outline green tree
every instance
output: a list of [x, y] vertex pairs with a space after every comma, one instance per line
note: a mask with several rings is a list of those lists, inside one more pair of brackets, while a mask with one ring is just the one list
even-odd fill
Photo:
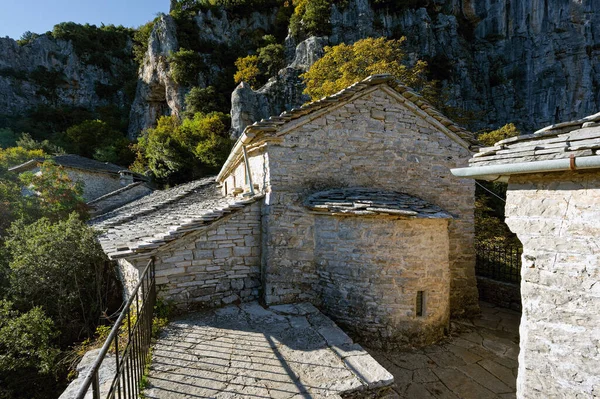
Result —
[[29, 44], [34, 40], [39, 37], [39, 34], [34, 33], [30, 31], [25, 31], [17, 41], [18, 46], [23, 46]]
[[191, 119], [186, 119], [181, 123], [176, 116], [164, 116], [159, 119], [157, 127], [146, 131], [139, 140], [137, 146], [138, 158], [135, 164], [135, 170], [140, 172], [146, 167], [161, 181], [165, 183], [180, 183], [204, 176], [215, 171], [225, 159], [231, 147], [232, 143], [228, 136], [228, 130], [230, 122], [229, 117], [222, 113], [214, 112], [208, 114], [198, 113]]
[[275, 76], [279, 70], [285, 66], [285, 50], [284, 46], [280, 44], [271, 43], [259, 49], [258, 54], [259, 61], [267, 77]]
[[54, 144], [47, 140], [38, 141], [32, 138], [31, 134], [27, 133], [22, 133], [21, 137], [16, 141], [16, 145], [27, 150], [41, 150], [45, 153], [54, 155], [65, 154], [65, 151], [60, 147]]
[[133, 35], [133, 50], [134, 58], [138, 65], [142, 65], [147, 49], [148, 51], [148, 44], [151, 33], [154, 27], [155, 21], [151, 21], [141, 26], [140, 25]]
[[503, 140], [507, 138], [514, 137], [520, 135], [520, 132], [513, 123], [510, 123], [505, 125], [498, 129], [489, 132], [483, 133], [478, 136], [478, 140], [482, 143], [487, 146], [492, 146], [499, 141]]
[[19, 137], [17, 135], [12, 129], [8, 128], [0, 128], [0, 149], [15, 146], [17, 138]]
[[308, 95], [314, 100], [333, 94], [349, 86], [374, 74], [388, 73], [394, 76], [405, 84], [423, 92], [427, 94], [428, 100], [435, 102], [436, 91], [431, 82], [426, 80], [427, 63], [423, 61], [418, 61], [411, 67], [401, 63], [407, 58], [402, 46], [406, 39], [404, 37], [398, 40], [388, 40], [384, 38], [369, 38], [361, 40], [351, 45], [342, 44], [331, 47], [325, 47], [325, 55], [320, 59], [305, 73], [301, 75], [306, 85], [304, 93]]
[[40, 149], [31, 150], [20, 147], [10, 147], [2, 150], [0, 147], [0, 176], [6, 173], [6, 169], [23, 163], [32, 159], [37, 158], [44, 158], [46, 154]]
[[178, 84], [184, 86], [196, 86], [198, 83], [199, 75], [205, 67], [204, 62], [201, 55], [194, 51], [181, 48], [179, 51], [170, 55], [168, 60], [170, 64], [170, 70], [172, 79]]
[[29, 225], [21, 221], [14, 222], [9, 231], [9, 236], [5, 243], [10, 259], [10, 295], [17, 310], [28, 311], [39, 306], [52, 319], [60, 333], [60, 343], [63, 348], [75, 341], [92, 335], [102, 310], [105, 310], [107, 286], [113, 275], [107, 264], [106, 257], [96, 238], [96, 232], [82, 221], [76, 214], [72, 214], [66, 219], [54, 222], [44, 217]]
[[237, 70], [234, 76], [234, 81], [237, 83], [244, 82], [248, 83], [251, 87], [255, 89], [259, 87], [260, 82], [262, 73], [259, 66], [259, 59], [257, 55], [248, 55], [248, 56], [239, 58], [235, 61], [235, 65]]
[[83, 198], [83, 183], [72, 181], [62, 167], [57, 165], [52, 160], [47, 160], [40, 165], [38, 173], [27, 172], [20, 175], [21, 182], [34, 194], [34, 198], [38, 201], [39, 213], [53, 220], [57, 220], [65, 218], [72, 212], [76, 212], [83, 218], [87, 218], [87, 207]]
[[56, 388], [55, 374], [56, 370], [55, 366], [59, 353], [53, 342], [57, 332], [51, 319], [46, 316], [41, 308], [35, 307], [26, 312], [20, 312], [14, 309], [11, 302], [4, 300], [0, 300], [0, 398], [25, 398], [32, 399], [54, 397], [60, 394]]
[[117, 141], [124, 138], [123, 134], [114, 129], [105, 122], [98, 120], [88, 120], [79, 124], [69, 127], [65, 132], [61, 134], [61, 138], [69, 152], [78, 154], [91, 159], [97, 149], [113, 145]]
[[216, 89], [212, 85], [205, 88], [193, 87], [185, 97], [186, 111], [185, 116], [192, 118], [195, 113], [203, 113], [205, 114], [216, 111], [221, 111], [226, 108], [227, 108], [228, 104], [220, 93], [217, 93]]
[[330, 17], [332, 0], [294, 0], [294, 12], [291, 17], [290, 22], [290, 31], [294, 37], [299, 38], [310, 36], [317, 36], [328, 35], [331, 30], [331, 26]]

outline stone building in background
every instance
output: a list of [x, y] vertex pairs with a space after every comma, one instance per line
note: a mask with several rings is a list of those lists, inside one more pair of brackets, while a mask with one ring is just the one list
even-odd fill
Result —
[[[115, 208], [153, 192], [145, 183], [149, 180], [146, 177], [130, 171], [126, 168], [107, 162], [103, 162], [73, 154], [57, 155], [50, 158], [55, 164], [61, 167], [72, 181], [83, 183], [83, 197], [93, 213], [101, 213]], [[16, 173], [30, 172], [35, 174], [40, 173], [40, 165], [48, 159], [42, 158], [35, 158], [8, 170]]]
[[576, 121], [557, 124], [540, 130], [532, 134], [511, 138], [496, 143], [493, 147], [483, 148], [470, 160], [470, 167], [451, 171], [457, 176], [487, 180], [508, 182], [506, 206], [506, 223], [523, 244], [523, 263], [521, 274], [522, 316], [520, 330], [520, 348], [517, 393], [518, 398], [591, 398], [600, 395], [600, 330], [599, 326], [600, 292], [600, 156], [600, 113]]
[[465, 165], [471, 155], [472, 135], [443, 116], [419, 96], [387, 75], [373, 76], [334, 95], [249, 126], [240, 137], [215, 182], [209, 179], [198, 181], [153, 194], [97, 218], [93, 224], [104, 231], [100, 241], [110, 258], [118, 259], [123, 278], [130, 286], [152, 255], [156, 261], [156, 275], [161, 294], [184, 309], [258, 299], [268, 305], [308, 301], [322, 309], [329, 317], [371, 344], [424, 344], [440, 338], [449, 325], [449, 317], [478, 311], [473, 242], [474, 181], [452, 179], [449, 169]]

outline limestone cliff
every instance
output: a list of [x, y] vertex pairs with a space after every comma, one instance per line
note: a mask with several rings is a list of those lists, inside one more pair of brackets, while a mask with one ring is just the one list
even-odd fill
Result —
[[[429, 62], [433, 78], [441, 80], [448, 91], [452, 105], [474, 112], [476, 122], [471, 125], [472, 129], [500, 126], [513, 121], [525, 129], [532, 129], [559, 121], [575, 119], [595, 112], [600, 108], [600, 93], [597, 88], [600, 77], [600, 14], [593, 2], [575, 2], [568, 0], [538, 0], [497, 2], [492, 0], [439, 0], [429, 3], [428, 7], [405, 11], [395, 15], [373, 9], [368, 0], [351, 0], [343, 10], [334, 5], [331, 10], [332, 32], [329, 37], [313, 38], [298, 44], [295, 55], [309, 61], [301, 65], [293, 63], [282, 71], [264, 87], [253, 93], [245, 86], [238, 87], [232, 97], [232, 119], [238, 135], [246, 124], [301, 104], [306, 99], [301, 96], [302, 85], [296, 77], [322, 53], [322, 47], [313, 43], [334, 45], [342, 42], [351, 43], [368, 36], [406, 37], [411, 60], [424, 59]], [[296, 42], [288, 37], [287, 43], [292, 52]], [[310, 56], [301, 56], [309, 49]]]
[[[48, 35], [41, 35], [25, 45], [19, 45], [16, 41], [9, 38], [0, 38], [0, 115], [12, 115], [19, 114], [42, 105], [79, 107], [91, 109], [101, 105], [115, 104], [123, 107], [128, 106], [124, 85], [119, 83], [127, 79], [126, 71], [134, 72], [133, 61], [124, 63], [120, 60], [112, 59], [109, 65], [101, 66], [83, 61], [77, 53], [72, 42], [54, 39]], [[131, 49], [125, 49], [130, 53]]]

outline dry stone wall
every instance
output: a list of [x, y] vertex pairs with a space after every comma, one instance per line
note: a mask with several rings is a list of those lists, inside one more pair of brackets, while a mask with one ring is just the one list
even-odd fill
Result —
[[[449, 321], [449, 284], [447, 219], [400, 219], [392, 217], [369, 217], [317, 215], [315, 219], [315, 256], [317, 273], [319, 278], [318, 292], [322, 300], [322, 309], [339, 324], [372, 347], [398, 343], [402, 345], [419, 345], [433, 342], [442, 337]], [[422, 292], [422, 311], [418, 314], [417, 307], [418, 291]]]
[[[155, 255], [156, 279], [159, 296], [171, 302], [181, 311], [191, 310], [204, 307], [216, 307], [233, 303], [249, 301], [258, 299], [261, 285], [260, 272], [260, 203], [254, 203], [202, 230], [194, 232], [175, 241]], [[125, 286], [131, 288], [131, 284], [127, 281], [132, 277], [137, 278], [135, 269], [140, 270], [144, 267], [148, 259], [139, 259], [131, 261], [120, 261], [121, 276], [125, 278]], [[131, 267], [132, 262], [136, 267]]]
[[390, 90], [378, 86], [356, 99], [340, 105], [283, 135], [281, 143], [269, 143], [267, 164], [271, 193], [267, 195], [264, 213], [265, 237], [263, 244], [263, 262], [266, 268], [265, 297], [268, 303], [272, 303], [314, 299], [316, 269], [313, 261], [314, 243], [314, 220], [303, 205], [303, 201], [308, 194], [323, 189], [336, 187], [361, 186], [400, 191], [422, 198], [441, 207], [456, 218], [449, 223], [450, 300], [452, 313], [456, 315], [477, 311], [477, 292], [474, 270], [473, 230], [474, 182], [466, 179], [454, 179], [448, 169], [464, 166], [471, 155], [469, 151], [451, 139], [428, 121], [419, 117], [404, 106]]
[[523, 244], [523, 260], [521, 289], [523, 308], [517, 389], [519, 398], [591, 398], [600, 395], [600, 376], [598, 372], [600, 340], [600, 316], [598, 312], [600, 308], [600, 232], [600, 172], [566, 172], [564, 173], [524, 175], [509, 178], [506, 211], [507, 223]]

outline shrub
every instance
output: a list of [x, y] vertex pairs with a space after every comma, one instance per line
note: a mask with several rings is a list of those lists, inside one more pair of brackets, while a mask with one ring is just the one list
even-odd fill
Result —
[[17, 135], [12, 129], [8, 128], [0, 128], [0, 149], [10, 147], [16, 145]]
[[510, 123], [505, 125], [498, 129], [489, 132], [483, 133], [478, 136], [478, 140], [482, 143], [487, 146], [493, 146], [497, 142], [507, 138], [514, 137], [520, 135], [520, 132], [513, 123]]
[[72, 126], [59, 136], [64, 143], [69, 152], [78, 154], [88, 158], [92, 158], [97, 148], [106, 147], [112, 145], [117, 141], [123, 138], [123, 134], [117, 131], [104, 122], [99, 120], [88, 120], [79, 124]]
[[310, 36], [319, 36], [328, 35], [331, 31], [331, 26], [330, 17], [332, 0], [294, 0], [294, 12], [291, 17], [290, 22], [290, 33], [297, 38], [302, 38]]
[[230, 121], [227, 115], [217, 112], [208, 114], [198, 113], [191, 119], [185, 119], [182, 123], [174, 116], [165, 116], [160, 118], [156, 128], [146, 130], [137, 143], [138, 158], [134, 166], [135, 170], [140, 172], [146, 167], [161, 181], [168, 184], [184, 182], [214, 173], [226, 158], [232, 145], [232, 141], [228, 138]]
[[178, 52], [174, 53], [169, 57], [171, 77], [177, 84], [184, 86], [194, 86], [198, 84], [199, 74], [205, 67], [202, 57], [199, 54], [192, 50], [180, 49]]
[[141, 26], [134, 32], [133, 37], [133, 49], [134, 59], [138, 65], [142, 64], [147, 50], [150, 36], [154, 27], [155, 21], [151, 21]]
[[243, 57], [236, 60], [235, 64], [237, 71], [234, 76], [234, 81], [237, 83], [244, 82], [248, 83], [251, 87], [255, 89], [260, 86], [261, 78], [262, 73], [259, 67], [259, 60], [258, 56], [254, 55], [248, 55], [250, 56]]
[[34, 33], [30, 31], [26, 31], [21, 35], [20, 39], [17, 40], [17, 44], [20, 46], [24, 46], [29, 44], [33, 42], [33, 41], [41, 35]]
[[210, 112], [227, 110], [228, 105], [222, 93], [218, 93], [212, 85], [206, 88], [193, 87], [185, 97], [186, 110], [185, 117], [193, 118], [194, 114], [199, 113], [209, 114]]
[[72, 214], [65, 220], [54, 222], [45, 217], [29, 225], [22, 222], [13, 223], [6, 244], [10, 254], [10, 293], [16, 308], [25, 311], [39, 306], [53, 320], [60, 333], [60, 342], [63, 348], [75, 341], [92, 335], [102, 310], [105, 310], [107, 285], [112, 279], [113, 273], [108, 266], [105, 255], [96, 239], [96, 233], [76, 216]]
[[384, 38], [367, 38], [350, 45], [343, 44], [325, 48], [325, 55], [314, 64], [305, 74], [301, 75], [306, 85], [304, 93], [309, 95], [314, 100], [333, 94], [373, 74], [390, 73], [405, 84], [414, 88], [423, 90], [431, 87], [431, 82], [427, 81], [425, 77], [427, 65], [424, 61], [417, 61], [414, 66], [410, 67], [401, 63], [407, 58], [402, 46], [406, 39], [394, 40], [388, 40]]

